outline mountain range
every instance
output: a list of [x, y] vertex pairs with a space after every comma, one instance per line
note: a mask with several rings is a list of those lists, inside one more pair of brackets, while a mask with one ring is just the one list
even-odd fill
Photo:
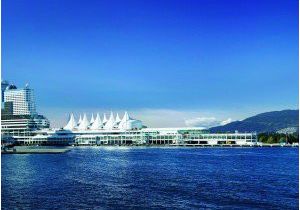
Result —
[[271, 132], [286, 133], [290, 133], [299, 132], [299, 110], [283, 110], [281, 111], [275, 111], [262, 113], [245, 119], [241, 121], [235, 121], [222, 126], [213, 127], [209, 129], [211, 133], [212, 132], [236, 132], [234, 131], [243, 132], [248, 132], [267, 133]]

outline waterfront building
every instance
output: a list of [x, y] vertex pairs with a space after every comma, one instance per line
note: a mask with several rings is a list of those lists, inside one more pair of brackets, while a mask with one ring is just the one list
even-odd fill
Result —
[[7, 86], [5, 91], [4, 92], [4, 102], [12, 102], [13, 106], [12, 108], [13, 110], [13, 115], [33, 115], [37, 114], [34, 99], [34, 94], [33, 90], [29, 88], [28, 84], [26, 84], [25, 88], [18, 89], [17, 87], [13, 85], [9, 85]]
[[[27, 141], [22, 142], [25, 144], [59, 144], [82, 145], [96, 145], [100, 146], [107, 145], [158, 145], [181, 146], [253, 146], [257, 144], [257, 137], [256, 133], [211, 133], [206, 129], [198, 127], [170, 128], [147, 128], [143, 126], [141, 121], [131, 118], [126, 111], [119, 124], [113, 123], [117, 121], [112, 112], [108, 121], [104, 124], [104, 116], [102, 121], [98, 112], [96, 118], [93, 123], [94, 124], [88, 125], [87, 117], [84, 113], [83, 124], [77, 125], [73, 114], [71, 114], [67, 125], [62, 129], [56, 129], [52, 130], [48, 129], [40, 130], [36, 131], [34, 136]], [[105, 125], [109, 122], [109, 126]]]
[[5, 89], [3, 92], [4, 97], [4, 101], [1, 113], [1, 140], [8, 139], [6, 138], [14, 139], [18, 141], [25, 141], [29, 139], [35, 135], [35, 131], [43, 129], [48, 129], [50, 126], [49, 120], [42, 115], [37, 114], [36, 110], [34, 97], [33, 90], [27, 85], [24, 89], [19, 89], [14, 85], [2, 82], [2, 90]]
[[34, 135], [33, 131], [39, 130], [42, 129], [49, 128], [50, 124], [47, 118], [46, 118], [42, 115], [33, 115], [35, 116], [29, 115], [2, 115], [1, 118], [1, 134], [4, 135], [9, 135], [15, 137], [29, 136], [33, 136]]

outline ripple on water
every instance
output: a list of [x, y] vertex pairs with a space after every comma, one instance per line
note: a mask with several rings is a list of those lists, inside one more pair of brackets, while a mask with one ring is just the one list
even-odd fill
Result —
[[167, 148], [128, 147], [81, 147], [64, 154], [2, 155], [2, 209], [13, 209], [17, 208], [24, 209], [89, 209], [94, 208], [111, 209], [143, 208], [152, 209], [190, 209], [209, 208], [246, 209], [250, 208], [259, 209], [298, 209], [298, 149], [294, 148]]

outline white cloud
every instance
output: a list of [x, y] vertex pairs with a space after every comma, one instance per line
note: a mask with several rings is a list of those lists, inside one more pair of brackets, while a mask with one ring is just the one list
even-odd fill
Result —
[[232, 120], [233, 119], [229, 118], [228, 119], [221, 122], [220, 125], [225, 125], [232, 122]]
[[218, 125], [219, 123], [215, 117], [196, 117], [198, 118], [193, 118], [185, 120], [185, 124], [188, 126], [193, 127], [199, 127], [197, 126], [204, 127], [210, 127]]
[[230, 123], [232, 121], [231, 118], [229, 118], [226, 120], [222, 121], [218, 120], [214, 117], [196, 117], [198, 118], [193, 118], [185, 120], [185, 122], [186, 126], [197, 127], [203, 127], [208, 128], [217, 126], [222, 125], [224, 125]]

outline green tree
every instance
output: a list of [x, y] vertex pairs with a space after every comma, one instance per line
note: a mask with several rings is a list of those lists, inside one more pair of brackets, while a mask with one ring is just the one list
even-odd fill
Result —
[[267, 139], [266, 135], [264, 134], [260, 134], [259, 137], [259, 141], [265, 143], [266, 143]]
[[285, 143], [286, 142], [286, 138], [284, 137], [280, 137], [279, 143]]
[[271, 134], [268, 138], [267, 143], [269, 144], [273, 144], [274, 142], [274, 138]]

